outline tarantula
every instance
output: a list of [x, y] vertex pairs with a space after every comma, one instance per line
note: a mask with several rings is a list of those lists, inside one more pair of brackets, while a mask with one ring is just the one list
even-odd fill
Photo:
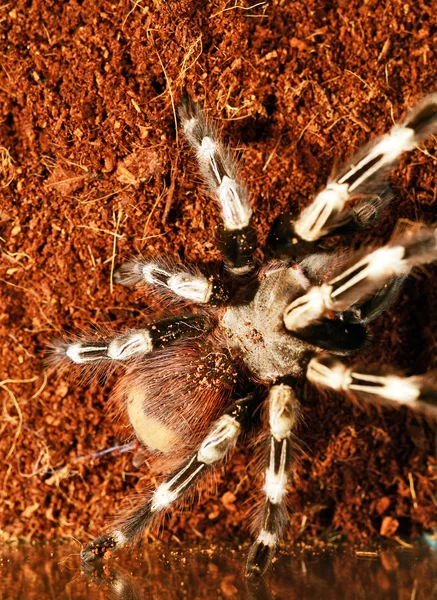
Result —
[[261, 403], [268, 435], [264, 481], [264, 503], [259, 521], [257, 537], [248, 555], [246, 575], [261, 576], [271, 563], [286, 523], [285, 496], [297, 453], [295, 432], [300, 416], [299, 383], [306, 379], [318, 386], [360, 395], [365, 399], [437, 412], [437, 383], [429, 374], [413, 377], [381, 374], [347, 366], [336, 357], [357, 353], [368, 341], [368, 325], [389, 307], [413, 267], [437, 259], [436, 229], [413, 228], [380, 248], [368, 249], [354, 255], [322, 251], [320, 245], [325, 237], [350, 234], [375, 222], [393, 197], [384, 177], [403, 151], [413, 150], [423, 139], [437, 130], [437, 93], [424, 97], [399, 125], [355, 154], [330, 180], [301, 214], [288, 213], [277, 218], [268, 237], [271, 259], [260, 265], [257, 260], [257, 241], [247, 189], [239, 179], [232, 153], [223, 145], [212, 123], [207, 119], [199, 104], [186, 97], [179, 108], [179, 115], [186, 138], [195, 151], [202, 176], [221, 211], [220, 245], [225, 265], [215, 271], [185, 266], [162, 259], [136, 259], [122, 265], [116, 273], [115, 281], [123, 285], [145, 284], [163, 295], [164, 300], [176, 299], [188, 308], [182, 315], [160, 320], [138, 329], [96, 340], [78, 340], [58, 345], [58, 353], [78, 365], [99, 364], [123, 365], [126, 369], [115, 391], [141, 444], [156, 455], [176, 457], [176, 465], [154, 492], [116, 526], [87, 545], [81, 552], [83, 561], [91, 561], [137, 538], [155, 517], [185, 495], [206, 472], [232, 450], [239, 436], [257, 420]]

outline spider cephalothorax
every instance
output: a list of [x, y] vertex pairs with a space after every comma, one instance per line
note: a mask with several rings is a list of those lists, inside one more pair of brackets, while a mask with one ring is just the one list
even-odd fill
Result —
[[314, 384], [393, 404], [403, 404], [435, 413], [437, 386], [431, 376], [405, 377], [358, 371], [343, 364], [337, 357], [359, 351], [367, 341], [367, 326], [390, 305], [413, 266], [437, 259], [436, 230], [416, 227], [382, 247], [365, 250], [354, 256], [330, 255], [318, 249], [318, 242], [326, 236], [350, 234], [373, 223], [391, 199], [382, 176], [394, 165], [402, 152], [412, 150], [420, 141], [437, 130], [437, 93], [423, 99], [407, 116], [404, 121], [353, 157], [328, 183], [303, 212], [295, 218], [283, 214], [275, 223], [269, 235], [271, 261], [259, 266], [255, 258], [257, 244], [247, 190], [239, 180], [231, 153], [220, 143], [216, 131], [197, 104], [186, 98], [178, 110], [186, 138], [195, 150], [202, 175], [220, 207], [222, 219], [220, 242], [225, 268], [211, 274], [159, 259], [137, 259], [120, 266], [114, 280], [123, 285], [142, 284], [185, 303], [184, 314], [104, 339], [76, 341], [58, 346], [58, 352], [77, 364], [114, 364], [125, 368], [115, 393], [126, 413], [140, 443], [154, 453], [173, 456], [174, 470], [132, 514], [83, 549], [82, 558], [87, 562], [103, 555], [107, 551], [127, 544], [142, 533], [155, 516], [181, 498], [210, 467], [227, 456], [242, 431], [251, 429], [261, 401], [266, 407], [269, 440], [264, 488], [265, 497], [258, 534], [247, 561], [248, 576], [264, 574], [279, 542], [285, 522], [285, 495], [296, 454], [294, 434], [301, 410], [296, 391], [306, 377]]

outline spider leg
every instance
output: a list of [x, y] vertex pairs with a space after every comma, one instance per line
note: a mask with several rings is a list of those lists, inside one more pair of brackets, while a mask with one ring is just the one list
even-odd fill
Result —
[[142, 533], [156, 515], [165, 510], [182, 497], [205, 472], [215, 463], [223, 459], [233, 448], [250, 414], [250, 406], [254, 397], [250, 395], [245, 398], [234, 402], [224, 414], [214, 422], [209, 432], [200, 445], [198, 451], [189, 458], [185, 463], [158, 486], [152, 496], [115, 529], [107, 534], [101, 536], [86, 546], [81, 552], [81, 556], [84, 561], [90, 561], [103, 556], [107, 552], [126, 545]]
[[269, 566], [277, 548], [287, 518], [284, 500], [286, 494], [290, 467], [293, 457], [292, 433], [299, 419], [299, 404], [292, 388], [284, 383], [280, 383], [271, 387], [268, 398], [270, 437], [269, 441], [270, 447], [268, 463], [265, 475], [265, 483], [264, 487], [265, 499], [260, 530], [257, 538], [250, 550], [247, 562], [246, 573], [248, 577], [258, 577], [263, 575]]
[[187, 337], [197, 337], [199, 333], [207, 330], [211, 325], [208, 319], [200, 315], [191, 315], [187, 316], [180, 316], [162, 320], [153, 323], [144, 328], [130, 331], [113, 337], [100, 340], [79, 340], [69, 344], [56, 343], [56, 352], [76, 364], [85, 364], [104, 361], [125, 361], [146, 354], [163, 347], [180, 338]]
[[127, 286], [132, 286], [140, 283], [144, 283], [152, 287], [196, 304], [220, 304], [227, 299], [228, 293], [223, 283], [215, 276], [207, 277], [199, 272], [190, 272], [187, 268], [170, 266], [162, 261], [158, 262], [138, 259], [134, 259], [120, 266], [114, 274], [114, 281], [119, 284]]
[[[393, 194], [385, 179], [386, 173], [394, 167], [403, 152], [411, 151], [426, 138], [437, 131], [437, 94], [433, 93], [421, 100], [408, 114], [403, 122], [393, 127], [391, 131], [363, 148], [347, 163], [340, 170], [316, 196], [311, 204], [303, 210], [294, 223], [289, 214], [279, 218], [274, 225], [269, 238], [275, 246], [297, 252], [303, 247], [325, 236], [343, 233], [370, 225], [378, 219], [382, 210], [390, 201]], [[352, 199], [358, 196], [364, 196], [353, 207], [349, 206]]]
[[318, 386], [328, 387], [334, 390], [350, 392], [373, 402], [382, 401], [392, 405], [406, 405], [414, 409], [429, 413], [437, 417], [437, 378], [432, 374], [427, 374], [420, 376], [405, 377], [391, 374], [385, 375], [366, 372], [362, 370], [358, 373], [354, 367], [348, 367], [331, 355], [328, 354], [314, 357], [309, 363], [306, 375], [311, 382]]
[[[436, 230], [425, 230], [419, 233], [414, 233], [410, 231], [408, 235], [370, 253], [337, 276], [320, 286], [315, 286], [287, 306], [284, 312], [284, 323], [286, 328], [291, 331], [297, 331], [302, 330], [321, 319], [333, 313], [341, 313], [367, 300], [369, 296], [376, 293], [387, 285], [394, 285], [393, 281], [408, 275], [413, 266], [428, 263], [437, 259], [437, 243]], [[372, 308], [377, 312], [378, 305]]]
[[352, 312], [341, 313], [335, 318], [323, 318], [306, 326], [301, 329], [293, 330], [293, 336], [325, 350], [346, 353], [354, 352], [365, 347], [368, 338], [366, 325], [382, 314], [391, 304], [398, 294], [406, 278], [401, 276], [393, 278], [367, 300]]
[[[362, 150], [352, 158], [315, 198], [312, 204], [303, 211], [295, 224], [295, 231], [300, 238], [309, 241], [314, 241], [332, 232], [340, 226], [354, 218], [364, 224], [369, 220], [374, 220], [374, 211], [379, 209], [375, 191], [387, 186], [381, 179], [387, 171], [393, 168], [402, 153], [413, 150], [422, 140], [437, 130], [437, 94], [431, 94], [423, 99], [407, 116], [403, 122], [393, 128], [390, 132]], [[356, 208], [344, 214], [344, 209], [354, 194], [370, 194], [374, 196], [359, 203]]]
[[239, 180], [236, 166], [230, 150], [221, 143], [217, 131], [206, 118], [198, 103], [193, 102], [187, 95], [183, 100], [179, 110], [179, 114], [186, 138], [196, 152], [199, 169], [208, 186], [211, 195], [217, 200], [221, 210], [221, 215], [223, 224], [220, 243], [226, 265], [231, 274], [239, 276], [251, 273], [255, 267], [254, 253], [256, 249], [256, 235], [252, 223], [252, 210], [248, 200], [248, 194], [247, 189]]
[[102, 564], [102, 562], [98, 562], [87, 563], [83, 562], [81, 565], [81, 574], [85, 576], [87, 580], [98, 585], [108, 600], [144, 600], [144, 596], [137, 583], [137, 580], [128, 572], [118, 566]]

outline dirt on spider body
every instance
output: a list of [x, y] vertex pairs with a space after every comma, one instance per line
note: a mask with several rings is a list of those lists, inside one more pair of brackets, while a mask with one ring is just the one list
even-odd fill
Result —
[[[120, 506], [129, 507], [129, 499], [154, 486], [147, 456], [137, 462], [131, 453], [111, 453], [95, 458], [97, 452], [122, 444], [131, 432], [107, 413], [108, 401], [117, 374], [103, 381], [47, 373], [42, 362], [48, 340], [94, 327], [117, 331], [141, 325], [160, 315], [161, 308], [155, 298], [112, 284], [115, 266], [136, 254], [177, 255], [183, 260], [204, 262], [220, 260], [214, 240], [219, 211], [205, 193], [192, 156], [175, 125], [175, 107], [186, 90], [202, 102], [240, 158], [241, 177], [248, 183], [258, 236], [262, 244], [275, 217], [283, 210], [303, 208], [326, 180], [332, 169], [372, 136], [386, 132], [422, 95], [437, 90], [435, 9], [427, 2], [267, 2], [260, 3], [217, 1], [141, 2], [18, 0], [0, 7], [1, 68], [0, 73], [0, 392], [2, 400], [0, 447], [0, 539], [56, 539], [74, 536], [85, 542], [100, 531]], [[291, 521], [289, 538], [304, 544], [328, 540], [334, 530], [363, 543], [380, 534], [392, 537], [431, 530], [437, 521], [436, 500], [435, 426], [406, 411], [362, 409], [342, 397], [323, 394], [305, 385], [304, 423], [299, 432], [305, 451], [290, 489]], [[437, 282], [435, 266], [427, 266], [426, 271], [409, 279], [392, 308], [372, 326], [370, 345], [360, 363], [391, 365], [412, 374], [435, 369]], [[161, 538], [247, 538], [247, 506], [261, 495], [262, 469], [254, 462], [251, 448], [245, 443], [217, 475], [216, 489], [203, 493], [200, 506], [172, 512]], [[333, 240], [327, 246], [359, 248], [367, 239], [385, 243], [398, 221], [436, 223], [436, 140], [430, 140], [423, 149], [406, 156], [390, 179], [397, 196], [378, 224], [353, 239]]]

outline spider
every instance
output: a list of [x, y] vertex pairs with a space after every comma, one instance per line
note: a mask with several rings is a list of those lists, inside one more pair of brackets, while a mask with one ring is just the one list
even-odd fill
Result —
[[137, 258], [120, 266], [114, 281], [127, 286], [142, 284], [161, 295], [164, 303], [177, 300], [180, 314], [135, 329], [94, 340], [81, 338], [58, 344], [57, 353], [82, 367], [91, 364], [125, 367], [114, 394], [125, 411], [139, 443], [157, 456], [171, 456], [174, 464], [167, 477], [112, 529], [82, 548], [81, 558], [90, 562], [137, 539], [156, 517], [188, 493], [203, 475], [231, 452], [241, 434], [249, 432], [260, 421], [266, 437], [266, 460], [263, 491], [264, 497], [257, 525], [257, 536], [249, 552], [245, 574], [251, 578], [263, 575], [273, 559], [287, 522], [286, 493], [298, 455], [296, 433], [301, 414], [300, 391], [303, 381], [390, 405], [405, 405], [437, 415], [437, 381], [429, 374], [408, 377], [347, 366], [339, 357], [358, 353], [368, 342], [368, 325], [390, 306], [412, 268], [437, 259], [436, 229], [415, 226], [381, 247], [362, 249], [359, 253], [325, 252], [320, 245], [327, 236], [348, 235], [374, 223], [393, 197], [385, 178], [403, 151], [410, 151], [437, 129], [437, 92], [421, 100], [402, 122], [361, 150], [335, 174], [300, 214], [283, 213], [274, 223], [268, 237], [267, 259], [260, 265], [247, 188], [239, 178], [234, 158], [199, 105], [187, 96], [179, 106], [179, 117], [187, 140], [195, 152], [202, 176], [222, 212], [219, 241], [224, 263], [216, 269], [185, 266], [163, 258]]

